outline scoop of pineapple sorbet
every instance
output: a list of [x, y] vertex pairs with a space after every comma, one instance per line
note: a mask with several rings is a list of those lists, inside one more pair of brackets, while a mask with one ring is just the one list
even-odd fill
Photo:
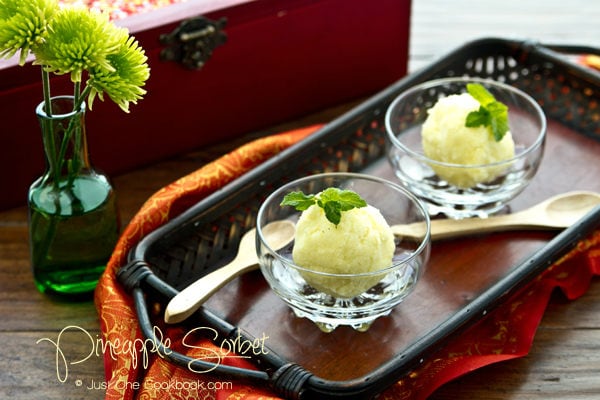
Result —
[[[510, 130], [501, 140], [497, 142], [490, 131], [485, 126], [473, 127], [466, 127], [465, 122], [469, 112], [478, 110], [480, 106], [479, 102], [468, 93], [442, 97], [428, 112], [428, 116], [422, 127], [422, 143], [424, 154], [429, 158], [436, 161], [447, 163], [465, 165], [481, 165], [503, 161], [514, 157], [514, 143]], [[436, 165], [429, 165], [438, 176], [449, 183], [460, 188], [469, 188], [478, 184], [492, 181], [506, 170], [506, 166], [500, 165], [478, 168], [461, 168]]]
[[[295, 263], [303, 268], [324, 273], [339, 274], [353, 274], [375, 272], [391, 266], [395, 248], [394, 234], [379, 210], [369, 205], [344, 211], [338, 226], [332, 223], [326, 218], [324, 210], [316, 205], [312, 205], [302, 213], [297, 224], [295, 242], [292, 255]], [[360, 277], [334, 277], [302, 271], [302, 275], [309, 284], [318, 290], [338, 298], [352, 298], [375, 286], [386, 274], [377, 274]]]

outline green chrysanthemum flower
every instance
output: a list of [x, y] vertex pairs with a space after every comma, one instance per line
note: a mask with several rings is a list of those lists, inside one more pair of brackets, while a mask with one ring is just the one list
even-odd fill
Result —
[[51, 19], [59, 10], [58, 2], [55, 0], [0, 0], [0, 58], [9, 58], [20, 51], [20, 57], [19, 61], [20, 65], [24, 65], [29, 52], [37, 46], [41, 44], [46, 36], [48, 24]]
[[137, 100], [142, 98], [146, 91], [142, 88], [149, 77], [149, 68], [146, 62], [147, 58], [144, 51], [138, 44], [138, 43], [131, 35], [125, 42], [124, 40], [118, 50], [113, 54], [108, 55], [107, 59], [111, 67], [110, 69], [100, 67], [92, 68], [89, 72], [90, 78], [86, 84], [91, 88], [88, 99], [90, 109], [96, 95], [102, 100], [104, 92], [125, 112], [129, 112], [129, 102], [137, 104]]
[[[42, 66], [42, 76], [44, 101], [50, 101], [50, 85], [49, 74], [69, 74], [74, 86], [74, 97], [77, 103], [75, 107], [87, 96], [90, 108], [96, 95], [102, 100], [105, 93], [124, 111], [128, 112], [130, 103], [136, 103], [146, 92], [143, 88], [150, 74], [145, 53], [128, 31], [113, 24], [106, 15], [90, 11], [86, 8], [76, 7], [59, 8], [58, 0], [0, 0], [0, 58], [10, 58], [20, 51], [20, 65], [24, 64], [30, 52], [35, 56], [34, 64]], [[89, 78], [85, 89], [81, 85], [85, 72]]]
[[46, 36], [44, 45], [34, 50], [36, 57], [35, 64], [41, 65], [49, 72], [60, 74], [70, 73], [72, 82], [81, 82], [83, 71], [99, 67], [111, 70], [111, 66], [107, 60], [107, 56], [117, 50], [126, 31], [124, 28], [118, 28], [109, 21], [107, 16], [99, 13], [93, 12], [83, 8], [66, 8], [59, 11], [50, 23], [51, 35]]

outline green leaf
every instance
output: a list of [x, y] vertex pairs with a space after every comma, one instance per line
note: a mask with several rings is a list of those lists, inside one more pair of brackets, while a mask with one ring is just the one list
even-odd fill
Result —
[[327, 188], [319, 194], [318, 198], [314, 195], [307, 195], [300, 191], [288, 193], [280, 204], [282, 206], [291, 206], [299, 211], [303, 211], [315, 204], [324, 210], [326, 218], [332, 223], [337, 226], [341, 220], [342, 212], [350, 210], [354, 208], [359, 208], [367, 206], [367, 202], [356, 193], [349, 190], [343, 190], [336, 188]]
[[470, 127], [484, 126], [488, 126], [491, 122], [491, 115], [489, 111], [484, 107], [480, 106], [479, 110], [470, 112], [467, 116], [465, 126]]
[[342, 207], [340, 202], [335, 201], [331, 201], [324, 203], [319, 201], [318, 204], [324, 209], [326, 217], [330, 222], [337, 226], [341, 220]]
[[282, 206], [290, 206], [294, 207], [297, 211], [303, 211], [307, 209], [316, 202], [314, 195], [306, 195], [300, 191], [288, 193], [280, 204]]
[[508, 107], [504, 104], [496, 100], [494, 96], [484, 87], [480, 84], [476, 83], [467, 84], [467, 92], [480, 103], [480, 107], [478, 111], [473, 111], [468, 114], [465, 122], [465, 126], [469, 127], [486, 126], [496, 141], [501, 141], [504, 136], [509, 130], [508, 117]]
[[504, 136], [509, 129], [508, 120], [508, 107], [500, 102], [493, 102], [487, 106], [491, 116], [491, 125], [493, 134], [496, 141], [500, 141]]
[[486, 106], [491, 103], [497, 101], [494, 97], [485, 87], [480, 84], [476, 83], [468, 83], [467, 86], [467, 90], [470, 95], [478, 101], [481, 105]]
[[321, 193], [320, 198], [323, 202], [336, 202], [340, 203], [340, 208], [343, 212], [354, 208], [358, 208], [366, 206], [366, 202], [356, 193], [352, 191], [348, 190], [343, 190], [336, 188], [328, 188]]

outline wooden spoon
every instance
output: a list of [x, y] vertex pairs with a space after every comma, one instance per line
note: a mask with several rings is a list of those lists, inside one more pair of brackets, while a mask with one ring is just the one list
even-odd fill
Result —
[[[446, 239], [475, 234], [513, 230], [544, 229], [562, 229], [571, 226], [597, 205], [600, 204], [600, 194], [587, 191], [575, 191], [554, 196], [530, 208], [518, 212], [484, 218], [470, 218], [458, 220], [449, 219], [431, 220], [431, 240]], [[420, 223], [392, 226], [393, 233], [400, 236], [415, 238], [424, 236], [425, 225]]]
[[[183, 321], [196, 311], [208, 298], [227, 283], [238, 276], [256, 268], [258, 263], [256, 248], [256, 230], [252, 229], [244, 234], [240, 242], [237, 255], [230, 263], [200, 278], [173, 297], [168, 304], [165, 312], [164, 319], [166, 323], [177, 323]], [[282, 220], [273, 222], [261, 228], [266, 240], [274, 251], [280, 249], [292, 241], [295, 235], [295, 225], [292, 221]]]

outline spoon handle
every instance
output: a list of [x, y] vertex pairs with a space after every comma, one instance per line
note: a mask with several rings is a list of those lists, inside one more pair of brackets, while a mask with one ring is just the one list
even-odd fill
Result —
[[511, 230], [522, 230], [534, 228], [539, 229], [554, 229], [556, 228], [544, 225], [542, 220], [537, 221], [519, 213], [514, 213], [484, 218], [472, 218], [455, 221], [454, 222], [447, 220], [436, 220], [435, 233], [437, 239], [442, 239], [450, 237], [456, 237], [460, 235], [471, 235], [475, 234], [497, 232]]
[[200, 278], [177, 294], [168, 304], [164, 316], [165, 323], [172, 324], [177, 323], [186, 319], [191, 315], [210, 297], [227, 283], [236, 277], [257, 268], [257, 260], [250, 260], [239, 257], [228, 264]]
[[[521, 230], [534, 228], [539, 229], [556, 229], [560, 227], [556, 226], [545, 225], [541, 219], [538, 224], [534, 218], [525, 218], [518, 213], [487, 217], [485, 218], [471, 218], [459, 220], [445, 219], [435, 220], [431, 220], [431, 240], [436, 240], [445, 239], [484, 233], [497, 232], [509, 230]], [[425, 233], [425, 226], [422, 222], [404, 225], [395, 225], [391, 227], [395, 235], [413, 238], [423, 237]]]

